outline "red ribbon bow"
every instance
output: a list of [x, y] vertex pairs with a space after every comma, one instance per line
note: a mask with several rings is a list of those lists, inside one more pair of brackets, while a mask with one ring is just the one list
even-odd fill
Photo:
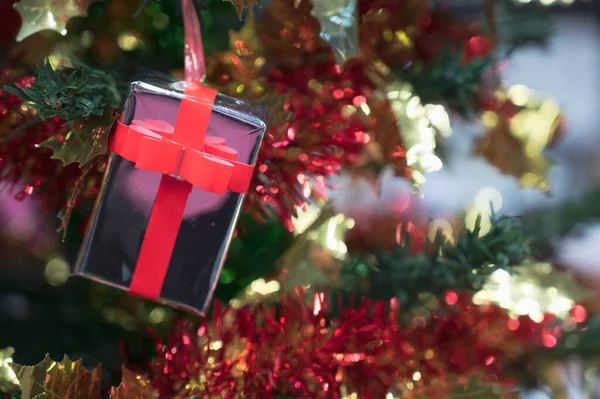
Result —
[[225, 139], [205, 135], [216, 95], [216, 90], [199, 85], [193, 85], [185, 90], [174, 128], [166, 122], [157, 120], [134, 121], [128, 126], [118, 122], [110, 144], [110, 149], [115, 153], [136, 164], [136, 168], [163, 174], [151, 212], [148, 225], [141, 247], [129, 290], [136, 295], [151, 299], [158, 299], [165, 278], [188, 198], [193, 186], [203, 190], [223, 195], [227, 190], [244, 194], [248, 190], [254, 166], [234, 161], [238, 154], [236, 150], [226, 146]]

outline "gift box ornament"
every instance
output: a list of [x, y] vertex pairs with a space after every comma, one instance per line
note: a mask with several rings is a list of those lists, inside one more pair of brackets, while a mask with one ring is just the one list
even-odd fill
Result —
[[121, 120], [117, 123], [109, 145], [113, 154], [109, 161], [102, 188], [93, 211], [76, 267], [77, 274], [125, 290], [136, 295], [199, 313], [204, 311], [209, 302], [219, 276], [242, 204], [244, 194], [248, 188], [265, 128], [265, 112], [263, 106], [220, 95], [213, 89], [201, 85], [150, 78], [133, 83]]

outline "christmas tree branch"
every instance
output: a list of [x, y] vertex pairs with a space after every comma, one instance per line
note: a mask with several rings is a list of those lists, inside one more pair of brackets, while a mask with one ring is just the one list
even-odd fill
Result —
[[[14, 87], [5, 85], [4, 90], [23, 99], [25, 104], [36, 111], [40, 120], [59, 118], [68, 129], [56, 133], [40, 144], [41, 147], [51, 148], [54, 152], [53, 158], [60, 159], [64, 164], [75, 163], [83, 165], [107, 151], [108, 134], [115, 120], [121, 106], [122, 96], [117, 88], [117, 83], [111, 75], [99, 70], [94, 69], [78, 61], [72, 61], [74, 68], [59, 67], [55, 69], [47, 58], [39, 67], [32, 85]], [[4, 140], [10, 140], [29, 125], [25, 124]]]
[[68, 68], [62, 67], [54, 68], [49, 60], [45, 59], [40, 65], [36, 73], [34, 83], [29, 87], [19, 87], [5, 86], [4, 90], [22, 98], [26, 104], [37, 111], [41, 119], [58, 117], [64, 120], [66, 125], [71, 123], [79, 117], [87, 117], [93, 115], [102, 116], [106, 108], [116, 109], [120, 107], [122, 97], [112, 76], [102, 71], [93, 69], [78, 61], [73, 60], [74, 68]]
[[472, 60], [469, 64], [464, 65], [462, 52], [456, 52], [449, 45], [437, 55], [434, 60], [426, 62], [417, 60], [407, 68], [396, 68], [393, 73], [397, 78], [411, 83], [415, 92], [421, 99], [425, 103], [445, 104], [451, 109], [466, 117], [474, 114], [480, 110], [476, 95], [480, 89], [484, 72], [491, 66], [491, 58], [488, 56]]
[[368, 296], [378, 299], [398, 298], [405, 307], [419, 302], [423, 295], [428, 293], [439, 296], [449, 290], [474, 292], [481, 289], [489, 276], [498, 269], [512, 271], [512, 266], [522, 263], [530, 253], [529, 246], [530, 240], [525, 235], [519, 218], [501, 217], [492, 221], [491, 230], [481, 237], [479, 221], [472, 231], [466, 230], [459, 234], [454, 243], [444, 240], [439, 233], [435, 240], [426, 244], [425, 252], [414, 255], [409, 255], [410, 239], [399, 245], [391, 252], [379, 251], [371, 255], [360, 254], [353, 257], [352, 263], [346, 267], [344, 275], [346, 288], [350, 290], [361, 290]]

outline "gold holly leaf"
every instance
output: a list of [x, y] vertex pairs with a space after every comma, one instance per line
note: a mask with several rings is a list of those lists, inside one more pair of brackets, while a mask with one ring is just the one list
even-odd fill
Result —
[[87, 6], [94, 0], [54, 0], [50, 1], [46, 0], [22, 0], [14, 4], [14, 8], [19, 12], [23, 21], [16, 40], [20, 41], [37, 32], [48, 29], [56, 31], [63, 35], [66, 35], [66, 25], [70, 18], [77, 16], [83, 16], [87, 15]]
[[484, 286], [482, 290], [476, 293], [473, 300], [477, 304], [493, 303], [517, 314], [521, 314], [525, 311], [522, 305], [526, 301], [533, 301], [539, 305], [535, 307], [526, 309], [532, 318], [539, 317], [544, 313], [553, 314], [559, 317], [565, 317], [576, 303], [580, 303], [591, 298], [596, 299], [593, 292], [583, 287], [571, 272], [559, 269], [550, 263], [539, 262], [537, 263], [527, 263], [513, 268], [515, 274], [509, 274], [501, 269], [494, 272]]
[[121, 384], [117, 387], [112, 387], [111, 392], [110, 399], [153, 399], [158, 398], [158, 393], [145, 378], [122, 366], [122, 379]]
[[525, 187], [533, 187], [545, 191], [549, 190], [547, 175], [552, 165], [551, 160], [546, 156], [545, 151], [550, 148], [559, 140], [563, 133], [563, 119], [558, 105], [552, 100], [544, 99], [538, 94], [523, 86], [516, 86], [508, 90], [507, 95], [500, 91], [499, 95], [509, 99], [496, 111], [485, 111], [482, 115], [482, 121], [487, 130], [487, 134], [479, 140], [478, 154], [483, 156], [505, 174], [509, 174], [518, 178], [521, 185]]
[[10, 363], [10, 367], [16, 375], [21, 387], [21, 397], [24, 399], [43, 397], [45, 391], [46, 373], [53, 362], [46, 354], [45, 360], [34, 366], [24, 366], [14, 363]]
[[71, 128], [63, 135], [59, 135], [53, 136], [41, 143], [40, 146], [49, 148], [53, 150], [52, 158], [60, 160], [66, 165], [72, 163], [78, 163], [83, 166], [96, 157], [105, 154], [107, 151], [108, 140], [111, 129], [117, 117], [109, 111], [105, 111], [103, 116], [98, 116], [92, 115], [81, 120], [77, 120], [70, 124]]
[[65, 355], [64, 359], [60, 362], [55, 362], [47, 354], [43, 361], [34, 366], [23, 366], [15, 363], [11, 363], [11, 367], [15, 373], [21, 385], [21, 395], [22, 399], [58, 398], [65, 399], [100, 399], [100, 379], [101, 371], [99, 365], [91, 371], [85, 370], [80, 359], [74, 362]]
[[260, 7], [262, 7], [261, 0], [224, 0], [233, 4], [237, 11], [239, 17], [241, 21], [242, 19], [242, 15], [244, 7], [248, 8], [248, 9], [251, 15], [252, 14], [254, 5], [256, 4]]

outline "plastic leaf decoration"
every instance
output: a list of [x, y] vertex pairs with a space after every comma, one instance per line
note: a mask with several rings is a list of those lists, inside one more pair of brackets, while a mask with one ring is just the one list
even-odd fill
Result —
[[[107, 152], [108, 139], [111, 128], [118, 115], [111, 113], [108, 115], [104, 115], [100, 117], [92, 116], [73, 122], [70, 129], [63, 135], [53, 136], [40, 144], [41, 147], [51, 148], [54, 152], [51, 158], [60, 160], [66, 165], [72, 163], [78, 163], [83, 166], [96, 157]], [[109, 113], [108, 109], [105, 113]]]
[[47, 354], [43, 361], [34, 366], [23, 366], [12, 362], [11, 367], [19, 380], [21, 387], [21, 399], [53, 398], [70, 399], [100, 399], [100, 381], [101, 371], [99, 365], [91, 371], [85, 370], [80, 359], [74, 362], [66, 356], [61, 362], [55, 362]]
[[[66, 355], [61, 362], [55, 362], [47, 354], [43, 361], [33, 366], [25, 366], [14, 363], [9, 364], [20, 382], [22, 399], [101, 399], [100, 388], [101, 367], [99, 365], [90, 372], [83, 367], [81, 360], [71, 361]], [[110, 399], [158, 399], [158, 393], [145, 378], [122, 366], [122, 381], [118, 387], [112, 387], [110, 391]]]

